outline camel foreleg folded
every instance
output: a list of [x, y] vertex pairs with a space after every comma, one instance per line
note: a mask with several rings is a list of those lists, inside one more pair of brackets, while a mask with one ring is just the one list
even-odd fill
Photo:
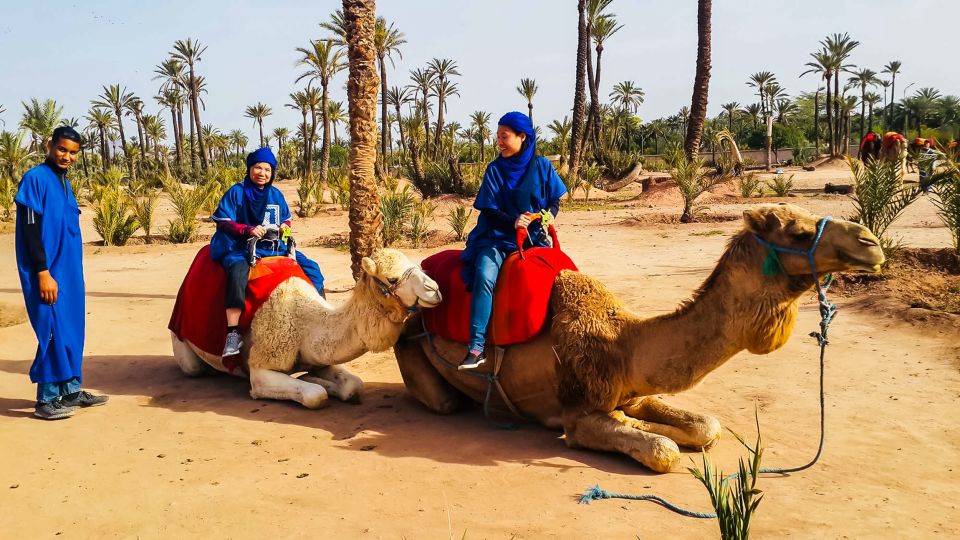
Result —
[[580, 413], [565, 413], [564, 423], [566, 444], [570, 447], [581, 447], [613, 452], [619, 452], [627, 455], [656, 472], [669, 472], [680, 460], [680, 452], [676, 443], [669, 438], [650, 431], [649, 423], [627, 417], [620, 409], [609, 412], [595, 412], [584, 415]]

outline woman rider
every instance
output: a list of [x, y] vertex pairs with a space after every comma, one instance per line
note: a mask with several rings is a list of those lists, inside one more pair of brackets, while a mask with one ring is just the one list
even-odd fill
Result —
[[[212, 259], [221, 264], [227, 273], [226, 312], [228, 331], [222, 357], [239, 354], [242, 342], [238, 326], [244, 304], [251, 263], [248, 259], [247, 241], [252, 238], [261, 239], [270, 228], [282, 232], [290, 228], [291, 214], [282, 192], [272, 185], [277, 161], [271, 150], [265, 146], [251, 153], [246, 158], [247, 174], [242, 183], [235, 184], [226, 191], [212, 217], [217, 224], [217, 230], [211, 240], [210, 254]], [[323, 297], [323, 277], [317, 264], [295, 249], [296, 261]], [[287, 255], [288, 249], [282, 242], [258, 242], [256, 249], [258, 257]]]
[[519, 112], [509, 112], [498, 121], [497, 144], [502, 153], [487, 166], [474, 206], [480, 213], [476, 227], [469, 234], [461, 259], [463, 263], [462, 276], [472, 294], [470, 310], [470, 340], [468, 353], [457, 369], [463, 370], [476, 368], [484, 363], [486, 334], [493, 303], [493, 293], [500, 268], [507, 255], [518, 249], [516, 242], [516, 229], [528, 228], [530, 246], [548, 246], [548, 238], [539, 221], [531, 219], [546, 208], [554, 217], [558, 214], [560, 198], [568, 191], [548, 159], [536, 155], [536, 138], [531, 118]]

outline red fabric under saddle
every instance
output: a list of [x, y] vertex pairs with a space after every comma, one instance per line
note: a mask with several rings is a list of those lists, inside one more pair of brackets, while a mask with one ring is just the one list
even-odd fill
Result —
[[[210, 259], [209, 246], [204, 246], [197, 254], [181, 285], [168, 327], [179, 339], [189, 341], [198, 348], [210, 354], [219, 356], [222, 352], [226, 336], [225, 294], [226, 274], [222, 266]], [[286, 257], [269, 257], [262, 259], [252, 268], [246, 293], [244, 310], [240, 320], [241, 331], [245, 333], [249, 329], [253, 316], [280, 283], [292, 277], [297, 277], [311, 283], [294, 259]]]
[[[489, 341], [493, 344], [503, 346], [528, 341], [537, 335], [545, 323], [554, 280], [560, 271], [565, 269], [578, 270], [570, 258], [560, 250], [554, 233], [554, 248], [536, 247], [511, 254], [502, 265], [494, 293], [493, 311], [488, 331]], [[448, 250], [436, 254], [424, 260], [421, 265], [425, 273], [438, 283], [443, 300], [437, 307], [422, 311], [427, 331], [444, 338], [463, 343], [469, 342], [471, 297], [461, 276], [460, 250]]]

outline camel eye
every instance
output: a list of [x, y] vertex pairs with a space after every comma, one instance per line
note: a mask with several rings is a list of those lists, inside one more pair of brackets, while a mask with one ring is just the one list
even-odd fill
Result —
[[808, 231], [799, 231], [792, 234], [793, 238], [800, 242], [805, 242], [813, 239], [815, 233]]
[[391, 285], [395, 285], [398, 281], [398, 279], [396, 278], [390, 278], [389, 277], [388, 282]]

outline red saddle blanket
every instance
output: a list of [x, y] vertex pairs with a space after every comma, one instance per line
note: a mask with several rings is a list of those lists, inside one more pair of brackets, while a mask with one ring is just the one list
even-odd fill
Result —
[[[489, 342], [502, 346], [528, 341], [538, 334], [545, 323], [554, 280], [560, 271], [565, 269], [578, 270], [572, 260], [558, 248], [532, 248], [523, 251], [523, 257], [518, 253], [511, 254], [502, 265], [494, 293], [493, 311], [488, 329]], [[424, 260], [421, 265], [424, 271], [438, 283], [443, 299], [437, 307], [422, 311], [427, 330], [434, 334], [457, 342], [468, 343], [470, 330], [470, 305], [471, 297], [461, 276], [460, 250], [448, 250], [436, 254]]]
[[[179, 339], [189, 341], [198, 348], [212, 355], [219, 356], [222, 352], [226, 336], [225, 291], [226, 287], [226, 273], [222, 266], [210, 259], [209, 246], [204, 246], [197, 254], [181, 285], [168, 327]], [[286, 257], [269, 257], [261, 259], [257, 265], [251, 269], [245, 300], [245, 306], [239, 323], [242, 333], [249, 329], [253, 316], [279, 284], [292, 277], [297, 277], [311, 283], [294, 259]]]

